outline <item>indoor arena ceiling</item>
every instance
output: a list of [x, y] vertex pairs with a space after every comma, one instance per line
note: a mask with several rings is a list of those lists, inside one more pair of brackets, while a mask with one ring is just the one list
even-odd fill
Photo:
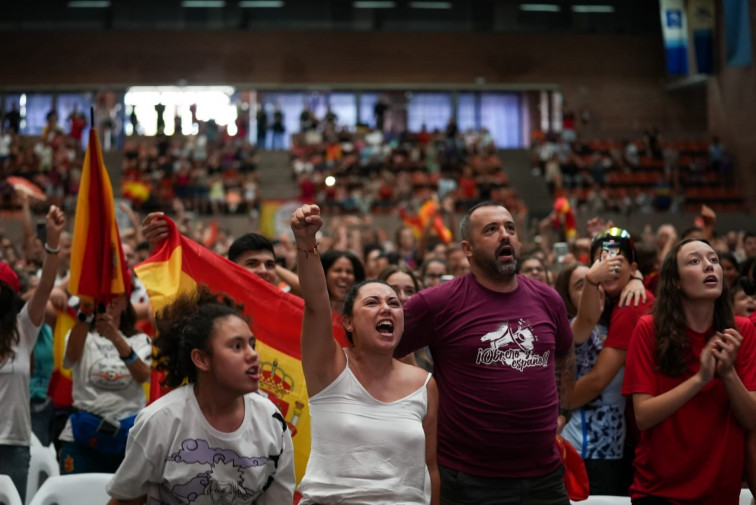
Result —
[[522, 0], [459, 0], [437, 1], [393, 0], [364, 1], [353, 0], [36, 0], [4, 2], [0, 19], [0, 31], [103, 30], [203, 30], [226, 31], [309, 30], [410, 32], [424, 31], [495, 32], [648, 33], [660, 31], [658, 0]]

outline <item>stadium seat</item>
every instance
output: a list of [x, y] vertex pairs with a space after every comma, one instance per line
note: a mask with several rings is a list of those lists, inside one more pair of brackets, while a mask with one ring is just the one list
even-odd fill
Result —
[[33, 497], [30, 505], [102, 505], [110, 501], [105, 489], [107, 482], [112, 478], [113, 474], [103, 473], [84, 473], [80, 474], [61, 475], [48, 478]]
[[22, 505], [21, 499], [13, 482], [8, 475], [0, 475], [0, 504], [9, 505]]
[[753, 496], [749, 488], [742, 488], [741, 491], [739, 501], [739, 505], [751, 505], [753, 502]]

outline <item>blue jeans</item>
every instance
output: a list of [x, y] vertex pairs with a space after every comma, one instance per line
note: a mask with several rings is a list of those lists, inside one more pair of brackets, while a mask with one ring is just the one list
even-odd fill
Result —
[[21, 498], [21, 502], [25, 503], [27, 482], [30, 460], [30, 450], [29, 446], [10, 445], [0, 445], [0, 474], [4, 474], [9, 476], [15, 485]]
[[63, 442], [60, 451], [60, 471], [61, 475], [79, 473], [115, 473], [125, 456], [125, 453], [115, 454], [102, 454], [92, 449], [73, 442]]
[[441, 480], [441, 505], [571, 505], [564, 484], [564, 468], [560, 467], [546, 475], [528, 478], [496, 478], [476, 476], [462, 472], [439, 465]]

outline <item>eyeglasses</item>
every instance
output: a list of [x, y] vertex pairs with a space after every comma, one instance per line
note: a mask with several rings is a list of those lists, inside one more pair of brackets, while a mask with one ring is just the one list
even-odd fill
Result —
[[427, 273], [426, 272], [425, 277], [435, 279], [439, 279], [446, 274], [436, 273]]

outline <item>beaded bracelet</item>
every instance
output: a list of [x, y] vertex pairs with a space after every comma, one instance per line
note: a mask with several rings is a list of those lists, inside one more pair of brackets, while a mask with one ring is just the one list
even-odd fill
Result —
[[318, 252], [317, 247], [319, 246], [319, 242], [316, 242], [314, 246], [310, 249], [304, 249], [296, 248], [301, 252], [305, 253], [305, 258], [308, 259], [311, 252], [314, 256], [318, 256]]

